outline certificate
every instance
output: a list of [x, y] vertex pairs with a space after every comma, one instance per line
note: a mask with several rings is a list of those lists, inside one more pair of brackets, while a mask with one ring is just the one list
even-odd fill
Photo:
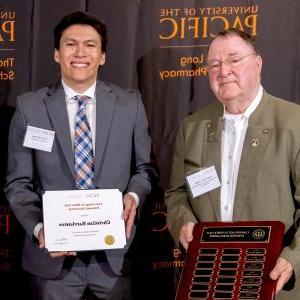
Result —
[[83, 251], [107, 249], [124, 248], [126, 242], [124, 221], [122, 218], [123, 206], [122, 195], [120, 191], [116, 189], [98, 189], [96, 190], [76, 190], [54, 191], [46, 191], [43, 197], [43, 210], [45, 238], [45, 245], [48, 251]]

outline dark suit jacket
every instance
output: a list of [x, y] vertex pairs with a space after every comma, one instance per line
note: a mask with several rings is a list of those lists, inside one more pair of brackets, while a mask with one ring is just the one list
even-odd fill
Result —
[[[23, 253], [23, 267], [28, 271], [40, 277], [52, 278], [58, 275], [62, 267], [64, 258], [51, 258], [46, 250], [40, 250], [33, 234], [33, 230], [38, 223], [43, 221], [41, 196], [46, 191], [75, 189], [73, 153], [64, 90], [60, 82], [48, 88], [44, 88], [37, 91], [25, 94], [18, 98], [16, 111], [10, 127], [7, 182], [5, 190], [9, 202], [15, 214], [27, 233]], [[150, 140], [147, 120], [143, 105], [138, 92], [134, 91], [124, 90], [114, 85], [98, 81], [96, 88], [96, 109], [95, 166], [95, 187], [100, 188], [118, 188], [122, 193], [135, 192], [140, 198], [140, 207], [151, 189], [150, 178], [151, 169], [150, 164]], [[51, 153], [28, 148], [22, 146], [27, 125], [38, 127], [55, 131], [55, 138]], [[124, 256], [132, 240], [129, 240], [125, 248], [106, 251], [109, 263], [116, 274], [120, 274], [123, 268]]]
[[[296, 216], [300, 203], [300, 106], [274, 97], [265, 92], [258, 107], [250, 116], [242, 152], [236, 189], [233, 214], [233, 221], [254, 220], [279, 220], [285, 224], [286, 231], [290, 228], [295, 229]], [[167, 215], [167, 222], [175, 241], [179, 242], [179, 235], [181, 227], [187, 222], [212, 221], [220, 221], [220, 192], [219, 188], [193, 199], [188, 195], [185, 183], [185, 175], [191, 171], [201, 167], [215, 166], [219, 178], [221, 178], [221, 145], [223, 122], [223, 106], [217, 102], [206, 107], [202, 110], [186, 118], [182, 123], [179, 129], [176, 143], [170, 187], [166, 193]], [[293, 265], [296, 275], [299, 275], [300, 259], [300, 231], [297, 230], [292, 242], [282, 250], [281, 255]], [[258, 140], [258, 146], [253, 146], [252, 139]]]

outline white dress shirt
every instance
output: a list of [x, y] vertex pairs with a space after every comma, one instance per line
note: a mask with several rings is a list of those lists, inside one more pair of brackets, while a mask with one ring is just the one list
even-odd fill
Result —
[[[77, 101], [72, 98], [75, 96], [87, 96], [90, 98], [87, 104], [86, 109], [86, 113], [87, 117], [90, 127], [92, 135], [93, 150], [94, 156], [96, 151], [95, 147], [96, 125], [96, 95], [95, 91], [96, 87], [96, 81], [84, 92], [81, 94], [77, 93], [62, 80], [62, 85], [64, 89], [65, 93], [65, 99], [68, 116], [72, 145], [74, 145], [75, 127], [75, 120], [78, 107]], [[33, 234], [38, 239], [38, 234], [41, 228], [43, 227], [43, 223], [39, 223], [35, 226]], [[139, 198], [137, 194], [133, 192], [127, 193], [133, 197], [135, 201], [138, 207], [139, 202]]]
[[222, 133], [221, 171], [221, 184], [222, 182], [220, 197], [220, 201], [221, 221], [233, 221], [233, 211], [235, 194], [240, 162], [244, 141], [248, 125], [248, 120], [253, 111], [256, 109], [260, 102], [263, 94], [263, 89], [261, 85], [256, 96], [243, 114], [231, 114], [227, 112], [224, 105], [224, 125]]
[[66, 84], [62, 79], [62, 85], [64, 89], [65, 93], [65, 98], [68, 115], [72, 145], [74, 144], [75, 126], [75, 120], [77, 112], [78, 107], [77, 100], [73, 100], [75, 96], [86, 96], [90, 98], [86, 106], [86, 113], [88, 121], [90, 126], [92, 137], [93, 149], [95, 154], [95, 143], [96, 125], [95, 127], [96, 119], [96, 97], [95, 93], [96, 83], [95, 81], [86, 91], [81, 94], [77, 93], [73, 89], [66, 85]]

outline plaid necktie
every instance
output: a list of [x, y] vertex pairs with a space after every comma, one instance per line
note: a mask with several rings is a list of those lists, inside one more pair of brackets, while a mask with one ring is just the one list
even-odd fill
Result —
[[94, 169], [93, 150], [92, 137], [90, 128], [86, 114], [86, 106], [90, 98], [86, 96], [75, 96], [74, 98], [78, 103], [78, 108], [75, 120], [74, 152], [76, 184], [77, 189], [90, 189], [94, 188]]

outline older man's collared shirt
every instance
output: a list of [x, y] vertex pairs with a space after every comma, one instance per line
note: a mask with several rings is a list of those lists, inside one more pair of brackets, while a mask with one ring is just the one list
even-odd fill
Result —
[[240, 114], [229, 114], [224, 106], [224, 125], [222, 133], [221, 171], [221, 184], [222, 182], [220, 201], [221, 221], [233, 221], [233, 210], [236, 187], [241, 156], [245, 137], [248, 126], [248, 121], [250, 116], [260, 103], [263, 93], [263, 88], [260, 86], [258, 93], [244, 113]]

